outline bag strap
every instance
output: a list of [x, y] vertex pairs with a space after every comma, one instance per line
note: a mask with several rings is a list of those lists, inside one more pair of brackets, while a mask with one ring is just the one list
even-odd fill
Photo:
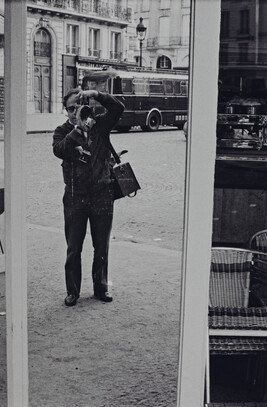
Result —
[[107, 145], [115, 160], [118, 165], [119, 163], [120, 165], [121, 161], [112, 144], [109, 138], [107, 139], [105, 139], [105, 141]]

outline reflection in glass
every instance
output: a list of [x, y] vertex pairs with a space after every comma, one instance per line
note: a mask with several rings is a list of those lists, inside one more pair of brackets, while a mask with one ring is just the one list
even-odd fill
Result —
[[[217, 150], [215, 180], [213, 230], [213, 246], [229, 246], [241, 248], [249, 248], [249, 240], [256, 232], [267, 228], [267, 108], [267, 31], [266, 26], [267, 4], [264, 0], [238, 1], [221, 0], [221, 20], [218, 91]], [[267, 399], [266, 386], [267, 340], [260, 328], [256, 334], [262, 334], [259, 347], [255, 344], [257, 340], [253, 336], [253, 327], [249, 338], [244, 331], [235, 339], [228, 336], [222, 342], [217, 336], [217, 352], [211, 359], [211, 402], [260, 401]], [[266, 272], [263, 267], [258, 275], [252, 274], [250, 281], [249, 313], [253, 312], [252, 307], [258, 307], [258, 313], [266, 312], [267, 285]], [[219, 312], [227, 318], [227, 311], [223, 308]], [[257, 290], [257, 301], [252, 296], [251, 292]], [[254, 249], [264, 250], [264, 246], [254, 245]], [[233, 325], [233, 332], [238, 328]]]
[[[41, 112], [43, 92], [40, 65], [51, 65], [51, 95], [60, 95], [76, 85], [78, 76], [80, 86], [86, 74], [96, 68], [96, 74], [110, 63], [110, 68], [117, 64], [117, 79], [104, 81], [89, 80], [88, 87], [111, 92], [127, 104], [126, 114], [120, 124], [120, 134], [114, 131], [111, 136], [112, 143], [117, 151], [128, 150], [125, 160], [132, 164], [142, 189], [133, 199], [126, 198], [116, 202], [110, 250], [109, 283], [114, 299], [109, 305], [94, 301], [91, 280], [92, 249], [89, 235], [85, 238], [83, 254], [83, 278], [81, 295], [74, 309], [66, 309], [63, 302], [65, 295], [64, 277], [65, 245], [63, 230], [62, 194], [64, 188], [60, 163], [53, 155], [51, 147], [52, 139], [51, 134], [27, 134], [27, 196], [28, 208], [27, 219], [30, 229], [28, 236], [29, 286], [28, 296], [29, 346], [29, 396], [31, 404], [50, 406], [78, 405], [91, 407], [140, 405], [147, 407], [158, 404], [176, 407], [179, 317], [180, 265], [182, 246], [184, 196], [184, 180], [186, 140], [181, 129], [187, 117], [187, 90], [189, 2], [165, 1], [156, 9], [153, 1], [134, 1], [108, 1], [97, 8], [93, 26], [100, 28], [101, 56], [104, 62], [92, 54], [93, 62], [84, 54], [88, 42], [83, 34], [93, 21], [78, 17], [80, 5], [86, 1], [73, 3], [77, 13], [67, 21], [65, 43], [68, 55], [63, 55], [63, 69], [58, 63], [59, 45], [64, 34], [53, 11], [41, 22], [37, 20], [35, 11], [31, 16], [39, 24], [45, 24], [42, 33], [50, 32], [50, 53], [42, 56], [36, 55], [34, 60], [36, 71], [35, 111]], [[141, 11], [149, 31], [144, 41], [142, 66], [147, 70], [146, 75], [138, 71], [135, 30], [131, 32], [139, 18]], [[162, 68], [169, 68], [166, 57], [159, 52], [163, 45], [176, 70], [169, 78], [166, 73], [156, 76], [151, 67], [156, 68], [158, 57]], [[110, 30], [109, 22], [102, 24], [113, 7], [120, 13], [114, 17], [112, 41], [108, 41]], [[133, 81], [133, 75], [127, 76], [125, 61], [135, 68], [137, 79]], [[171, 124], [173, 128], [159, 128], [159, 112], [163, 111], [165, 124]], [[69, 7], [69, 1], [62, 1], [63, 8], [57, 7], [56, 13], [65, 14], [64, 7]], [[32, 41], [32, 22], [28, 30], [28, 42]], [[32, 69], [32, 60], [29, 54], [28, 71]], [[38, 46], [38, 52], [47, 50], [47, 46]], [[168, 80], [168, 92], [165, 96], [165, 80]], [[97, 20], [101, 11], [101, 24]], [[37, 8], [32, 0], [30, 7]], [[176, 24], [178, 14], [181, 24]], [[56, 8], [53, 1], [49, 6]], [[161, 19], [160, 37], [158, 31]], [[147, 115], [153, 108], [153, 115]], [[52, 110], [57, 104], [51, 103]], [[142, 113], [143, 121], [139, 122]]]

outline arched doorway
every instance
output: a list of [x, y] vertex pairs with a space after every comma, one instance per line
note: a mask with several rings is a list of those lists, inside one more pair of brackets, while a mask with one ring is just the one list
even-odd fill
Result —
[[34, 95], [35, 113], [51, 113], [51, 37], [48, 31], [44, 28], [40, 28], [36, 33], [34, 39]]
[[164, 55], [160, 57], [159, 57], [157, 61], [157, 68], [166, 69], [170, 69], [172, 68], [172, 64], [170, 59], [166, 56]]

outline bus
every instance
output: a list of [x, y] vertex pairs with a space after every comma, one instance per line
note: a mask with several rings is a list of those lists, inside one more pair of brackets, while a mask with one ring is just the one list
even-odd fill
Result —
[[[188, 100], [188, 73], [183, 71], [151, 70], [139, 68], [134, 69], [129, 70], [120, 69], [94, 70], [90, 71], [84, 76], [81, 86], [83, 90], [92, 89], [109, 93], [117, 97], [126, 106], [123, 114], [115, 128], [120, 132], [125, 132], [130, 131], [131, 127], [140, 126], [143, 131], [157, 131], [160, 126], [175, 126], [181, 130], [187, 120]], [[93, 102], [96, 114], [101, 112], [101, 106], [96, 102]]]

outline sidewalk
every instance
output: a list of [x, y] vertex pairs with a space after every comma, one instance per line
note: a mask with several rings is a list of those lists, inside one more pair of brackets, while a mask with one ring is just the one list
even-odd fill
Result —
[[28, 114], [27, 117], [27, 133], [53, 132], [57, 126], [63, 123], [67, 120], [67, 116], [63, 113], [62, 114], [44, 113], [37, 113], [33, 114]]

